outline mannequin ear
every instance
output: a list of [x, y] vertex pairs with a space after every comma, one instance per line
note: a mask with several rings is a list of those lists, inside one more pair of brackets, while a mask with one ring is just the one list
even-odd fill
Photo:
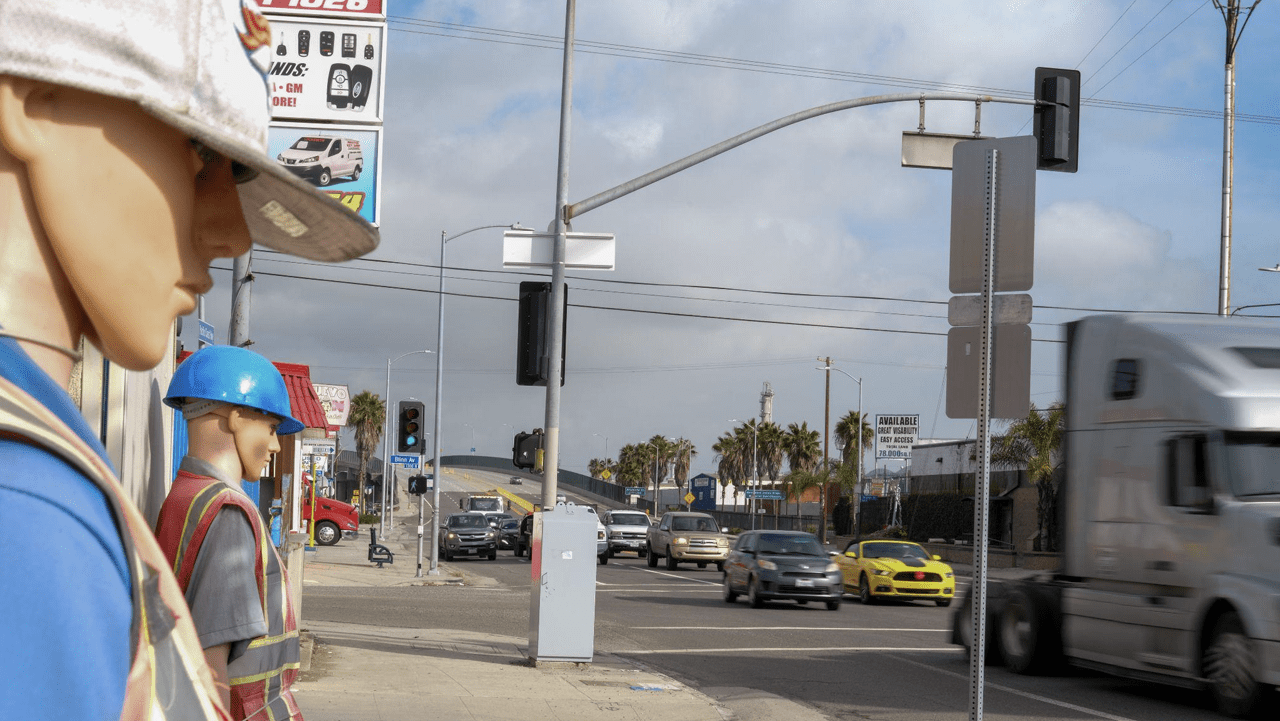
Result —
[[45, 83], [7, 76], [0, 76], [0, 145], [11, 155], [24, 163], [29, 162], [47, 147], [47, 137], [42, 127], [44, 119], [48, 119], [59, 87]]
[[233, 406], [228, 409], [226, 417], [227, 426], [229, 431], [234, 434], [243, 428], [246, 422], [241, 408], [237, 406]]

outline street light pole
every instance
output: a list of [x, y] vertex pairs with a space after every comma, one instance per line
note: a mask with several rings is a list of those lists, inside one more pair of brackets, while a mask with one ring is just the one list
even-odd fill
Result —
[[593, 433], [593, 436], [600, 437], [604, 439], [604, 456], [603, 460], [606, 466], [606, 470], [608, 470], [607, 467], [609, 459], [608, 456], [608, 437], [598, 433]]
[[[445, 231], [441, 232], [439, 277], [438, 286], [437, 360], [433, 444], [433, 501], [432, 532], [433, 544], [438, 543], [440, 490], [442, 482], [442, 470], [440, 466], [441, 436], [443, 352], [444, 334], [444, 287], [446, 248], [447, 242], [480, 230], [499, 228], [524, 229], [517, 223], [510, 225], [486, 225], [473, 228], [448, 236]], [[438, 552], [432, 552], [431, 557], [429, 575], [439, 575], [438, 562]]]
[[860, 534], [860, 520], [861, 486], [863, 479], [863, 463], [862, 454], [863, 440], [862, 429], [865, 422], [862, 411], [862, 378], [856, 378], [844, 371], [829, 364], [816, 369], [828, 371], [835, 371], [844, 375], [858, 384], [858, 423], [856, 445], [857, 471], [857, 483], [855, 487], [855, 540]]
[[[431, 350], [415, 350], [401, 355], [393, 359], [389, 357], [387, 362], [386, 379], [386, 388], [383, 437], [384, 443], [384, 469], [382, 495], [382, 507], [379, 519], [379, 533], [384, 539], [391, 521], [388, 516], [389, 511], [386, 496], [386, 490], [388, 479], [392, 477], [390, 458], [390, 416], [392, 408], [390, 383], [391, 379], [391, 369], [393, 362], [413, 354], [419, 353], [430, 354]], [[365, 497], [362, 491], [361, 498]], [[364, 469], [360, 469], [362, 474]]]
[[475, 429], [473, 425], [468, 423], [463, 423], [462, 425], [471, 429], [472, 438], [472, 442], [470, 447], [472, 456], [473, 454], [474, 456], [476, 447], [475, 442]]

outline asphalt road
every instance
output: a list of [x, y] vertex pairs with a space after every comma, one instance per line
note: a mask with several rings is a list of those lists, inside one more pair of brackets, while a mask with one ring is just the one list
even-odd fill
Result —
[[[694, 686], [713, 697], [730, 696], [748, 687], [809, 705], [831, 719], [964, 719], [968, 717], [968, 664], [959, 649], [948, 642], [951, 609], [918, 602], [864, 606], [849, 596], [837, 612], [820, 605], [779, 602], [753, 610], [741, 599], [731, 606], [723, 601], [719, 574], [713, 566], [703, 570], [683, 566], [675, 572], [648, 568], [643, 560], [625, 555], [597, 567], [595, 648], [627, 657]], [[355, 588], [306, 588], [305, 602], [308, 618], [411, 628], [454, 628], [528, 637], [530, 563], [503, 550], [496, 561], [460, 560], [454, 563], [477, 582], [466, 587]], [[1206, 694], [1077, 671], [1050, 677], [1016, 676], [997, 666], [986, 669], [985, 719], [1110, 719], [1114, 721], [1190, 721], [1217, 717]], [[462, 491], [491, 488], [497, 476], [472, 473], [468, 480], [446, 479], [441, 487], [445, 511], [455, 508]], [[540, 486], [528, 481], [517, 488], [540, 502]]]

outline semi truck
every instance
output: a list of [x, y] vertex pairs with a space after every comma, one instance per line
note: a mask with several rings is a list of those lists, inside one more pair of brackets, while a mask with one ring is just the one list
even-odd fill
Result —
[[[1274, 324], [1244, 319], [1190, 319], [1145, 315], [1089, 316], [1066, 326], [1064, 475], [1058, 499], [1063, 541], [1060, 568], [1055, 572], [988, 584], [987, 657], [1019, 673], [1045, 673], [1064, 662], [1122, 676], [1210, 690], [1221, 713], [1242, 718], [1275, 701], [1275, 686], [1280, 683], [1280, 333]], [[971, 648], [971, 592], [953, 617], [953, 641]]]
[[507, 498], [495, 491], [484, 493], [470, 494], [459, 500], [459, 508], [464, 511], [504, 512], [509, 509]]

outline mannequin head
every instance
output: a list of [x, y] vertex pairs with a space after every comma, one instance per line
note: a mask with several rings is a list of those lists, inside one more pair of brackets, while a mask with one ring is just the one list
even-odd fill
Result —
[[188, 455], [209, 462], [224, 471], [228, 476], [256, 483], [272, 455], [281, 450], [277, 432], [282, 420], [248, 407], [220, 404], [204, 414], [188, 421]]
[[[240, 255], [251, 245], [228, 159], [215, 156], [207, 164], [186, 135], [143, 111], [135, 103], [64, 86], [0, 75], [0, 269], [0, 321], [10, 333], [35, 337], [61, 347], [74, 348], [83, 334], [110, 359], [129, 369], [153, 368], [163, 357], [174, 317], [193, 311], [196, 295], [212, 287], [207, 265], [215, 258]], [[31, 356], [56, 378], [64, 379], [71, 359], [30, 345]]]

